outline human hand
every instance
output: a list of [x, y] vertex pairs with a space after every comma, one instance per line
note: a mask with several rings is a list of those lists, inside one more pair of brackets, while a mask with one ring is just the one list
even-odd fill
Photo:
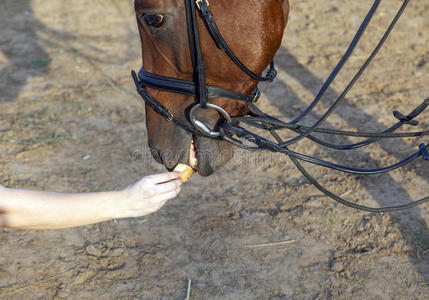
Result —
[[138, 217], [158, 211], [168, 200], [174, 198], [179, 194], [182, 185], [181, 174], [180, 172], [172, 172], [170, 173], [166, 173], [147, 176], [126, 188], [121, 191], [121, 198], [120, 202], [115, 204], [114, 210], [116, 214], [115, 218]]

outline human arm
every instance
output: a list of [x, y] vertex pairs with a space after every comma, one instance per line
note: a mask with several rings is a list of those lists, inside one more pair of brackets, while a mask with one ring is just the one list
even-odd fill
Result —
[[35, 229], [54, 229], [72, 227], [95, 223], [118, 218], [137, 217], [152, 213], [160, 209], [168, 200], [177, 196], [181, 187], [180, 173], [173, 172], [156, 175], [148, 176], [120, 191], [115, 191], [92, 193], [58, 193], [7, 188], [0, 185], [0, 227]]

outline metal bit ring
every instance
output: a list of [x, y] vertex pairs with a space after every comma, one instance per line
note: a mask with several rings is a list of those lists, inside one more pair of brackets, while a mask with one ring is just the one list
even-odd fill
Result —
[[[198, 109], [202, 108], [202, 104], [195, 104], [197, 105], [193, 106], [190, 112], [190, 120], [191, 122], [195, 127], [197, 129], [203, 133], [213, 138], [216, 138], [221, 136], [223, 134], [219, 131], [215, 131], [211, 129], [205, 124], [197, 119], [195, 114]], [[225, 119], [226, 121], [231, 123], [232, 122], [231, 118], [227, 112], [225, 110], [218, 106], [207, 102], [206, 107], [212, 109], [213, 109], [220, 113]]]

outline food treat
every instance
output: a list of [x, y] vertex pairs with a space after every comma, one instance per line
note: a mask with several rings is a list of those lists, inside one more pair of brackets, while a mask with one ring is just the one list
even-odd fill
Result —
[[183, 173], [182, 174], [181, 178], [183, 182], [187, 182], [189, 180], [193, 173], [193, 169], [185, 164], [180, 163], [175, 167], [174, 171], [179, 172]]

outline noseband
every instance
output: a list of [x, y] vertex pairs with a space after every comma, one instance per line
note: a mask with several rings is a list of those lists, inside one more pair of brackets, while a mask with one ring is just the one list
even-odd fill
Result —
[[[317, 122], [310, 126], [299, 125], [299, 121], [311, 111], [321, 99], [352, 54], [362, 36], [377, 10], [381, 0], [375, 0], [344, 55], [330, 75], [313, 101], [301, 115], [289, 122], [281, 121], [264, 113], [254, 105], [261, 94], [257, 87], [251, 96], [214, 86], [206, 85], [206, 71], [201, 47], [197, 22], [197, 9], [218, 48], [224, 51], [239, 68], [252, 79], [259, 81], [273, 81], [277, 74], [272, 61], [265, 76], [257, 75], [246, 67], [233, 52], [222, 36], [216, 24], [207, 0], [185, 0], [188, 36], [191, 58], [194, 72], [193, 81], [179, 79], [158, 75], [148, 72], [142, 67], [138, 75], [132, 70], [132, 75], [138, 92], [146, 103], [155, 111], [168, 121], [172, 122], [193, 134], [225, 141], [242, 148], [253, 151], [263, 150], [282, 153], [287, 155], [306, 178], [325, 195], [347, 206], [370, 212], [386, 212], [407, 209], [429, 201], [429, 196], [407, 204], [392, 207], [374, 208], [360, 205], [346, 200], [334, 194], [319, 184], [306, 170], [299, 161], [303, 161], [347, 173], [367, 175], [385, 173], [406, 165], [420, 157], [429, 162], [429, 145], [422, 144], [418, 146], [418, 151], [398, 163], [382, 168], [365, 170], [347, 167], [289, 150], [288, 146], [306, 138], [323, 146], [337, 150], [349, 150], [363, 147], [387, 138], [419, 137], [429, 135], [429, 131], [396, 133], [395, 131], [405, 125], [416, 126], [420, 123], [415, 118], [429, 106], [429, 98], [425, 100], [411, 112], [407, 116], [395, 110], [393, 114], [398, 122], [380, 133], [368, 132], [353, 132], [320, 128], [321, 124], [331, 115], [344, 100], [347, 94], [376, 56], [401, 16], [410, 0], [405, 0], [387, 29], [384, 35], [371, 54], [352, 80], [334, 103]], [[147, 88], [191, 96], [195, 98], [195, 104], [188, 115], [189, 123], [178, 118], [148, 93]], [[237, 100], [247, 103], [249, 112], [246, 116], [232, 118], [224, 109], [208, 101], [215, 98], [225, 98]], [[223, 118], [216, 129], [212, 129], [196, 118], [196, 112], [203, 109], [212, 109], [218, 112]], [[330, 143], [313, 135], [314, 133], [327, 134], [340, 136], [361, 137], [365, 139], [357, 143], [348, 145], [339, 145]], [[248, 126], [265, 130], [271, 134], [275, 141], [258, 135], [239, 125], [239, 122]], [[284, 142], [276, 132], [284, 129], [289, 130], [298, 134], [293, 138]]]

